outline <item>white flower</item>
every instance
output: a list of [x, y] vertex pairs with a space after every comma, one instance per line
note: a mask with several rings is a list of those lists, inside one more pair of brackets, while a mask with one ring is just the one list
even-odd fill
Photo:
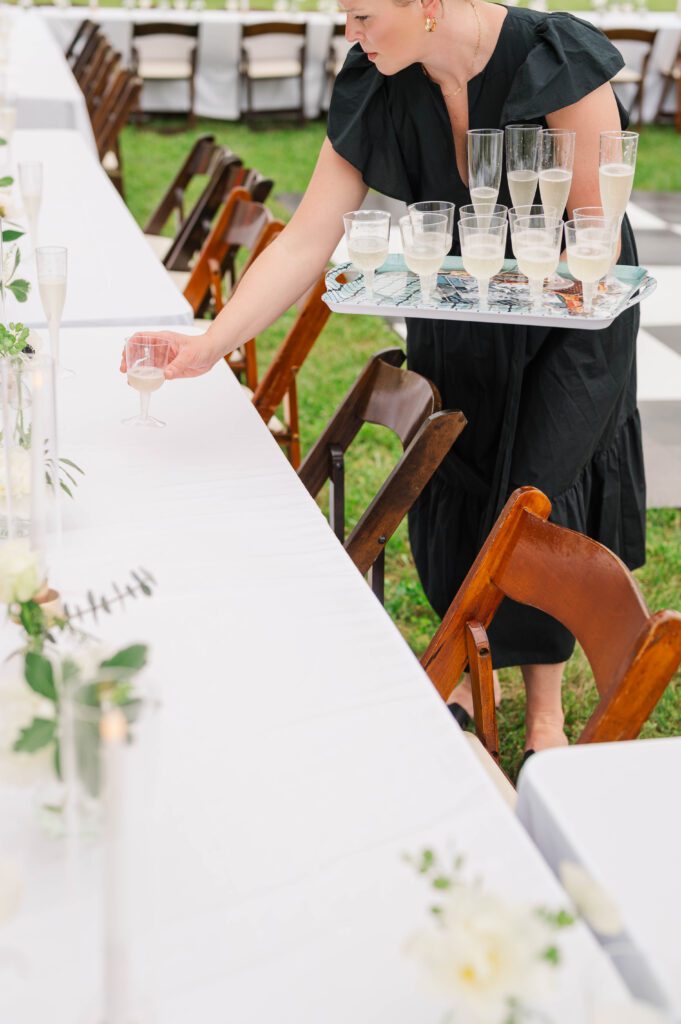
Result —
[[435, 987], [448, 998], [453, 1010], [460, 1012], [463, 1018], [497, 1024], [507, 1018], [509, 999], [523, 1002], [541, 995], [546, 989], [553, 968], [542, 956], [553, 943], [552, 931], [536, 912], [510, 904], [495, 895], [473, 886], [456, 884], [447, 894], [443, 909], [430, 925], [415, 936], [409, 948], [426, 968]]
[[14, 859], [0, 857], [0, 924], [15, 914], [21, 902], [23, 890], [23, 881], [20, 866]]
[[41, 582], [36, 555], [31, 548], [28, 540], [23, 538], [0, 543], [0, 602], [10, 605], [17, 602], [25, 602], [34, 597], [39, 591]]
[[[9, 458], [9, 471], [12, 499], [18, 502], [30, 495], [31, 485], [31, 464], [30, 451], [17, 445], [10, 449]], [[7, 484], [3, 460], [0, 452], [0, 506], [6, 509]]]
[[35, 717], [51, 718], [54, 714], [54, 705], [34, 692], [23, 678], [23, 661], [16, 657], [0, 665], [0, 782], [13, 785], [30, 785], [51, 773], [53, 752], [51, 747], [32, 753], [15, 751], [13, 747], [22, 729], [28, 726]]
[[570, 897], [579, 913], [593, 930], [603, 936], [610, 937], [618, 935], [623, 931], [623, 924], [619, 908], [610, 895], [581, 865], [572, 861], [562, 861], [559, 865], [558, 873], [562, 886]]

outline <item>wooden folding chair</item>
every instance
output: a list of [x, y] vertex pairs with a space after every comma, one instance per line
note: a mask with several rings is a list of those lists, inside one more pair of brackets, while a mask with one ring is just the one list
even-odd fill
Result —
[[[130, 115], [137, 107], [142, 86], [142, 80], [127, 70], [118, 70], [93, 120], [93, 128], [100, 158], [104, 167], [115, 186], [123, 197], [123, 187], [122, 166], [119, 145], [119, 136]], [[111, 154], [116, 160], [108, 159]]]
[[65, 53], [65, 58], [72, 68], [77, 58], [90, 37], [94, 34], [98, 32], [98, 26], [89, 19], [85, 19], [80, 24]]
[[96, 25], [95, 30], [87, 34], [84, 40], [83, 44], [74, 61], [72, 67], [72, 72], [76, 81], [80, 84], [83, 75], [85, 71], [90, 64], [97, 49], [101, 42], [105, 37]]
[[630, 115], [633, 122], [633, 111], [638, 106], [638, 126], [643, 122], [643, 111], [645, 79], [650, 59], [657, 34], [656, 30], [614, 28], [604, 30], [604, 34], [613, 42], [621, 41], [640, 44], [640, 58], [637, 66], [632, 66], [628, 61], [612, 80], [612, 85], [632, 85], [636, 87], [633, 100], [630, 109]]
[[[384, 598], [384, 562], [387, 543], [437, 469], [466, 424], [465, 416], [459, 411], [442, 411], [439, 391], [429, 380], [415, 372], [400, 368], [406, 357], [400, 348], [382, 350], [372, 357], [300, 467], [299, 476], [312, 496], [316, 497], [326, 481], [330, 481], [329, 500], [330, 525], [361, 573], [368, 576], [373, 591], [382, 603]], [[344, 455], [365, 422], [377, 424], [393, 431], [402, 442], [403, 454], [349, 536], [345, 540], [345, 502]]]
[[[188, 104], [187, 117], [189, 126], [193, 126], [194, 122], [196, 60], [198, 41], [198, 25], [182, 24], [171, 22], [152, 22], [143, 24], [133, 23], [133, 41], [131, 51], [131, 68], [143, 81], [168, 82], [185, 81], [188, 88]], [[169, 36], [186, 40], [186, 47], [179, 53], [174, 53], [168, 58], [165, 54], [168, 44]], [[155, 39], [157, 45], [150, 50], [139, 45], [139, 39], [149, 41]]]
[[88, 92], [85, 97], [91, 121], [100, 105], [109, 83], [121, 67], [121, 55], [110, 46], [102, 59], [100, 67], [93, 75]]
[[600, 700], [577, 742], [606, 742], [635, 738], [654, 709], [681, 660], [681, 614], [672, 610], [650, 614], [632, 574], [619, 558], [602, 545], [581, 534], [548, 522], [551, 506], [545, 494], [529, 486], [513, 492], [422, 658], [422, 664], [443, 699], [448, 700], [468, 663], [471, 675], [477, 734], [489, 753], [497, 759], [499, 747], [492, 676], [493, 666], [486, 632], [504, 596], [550, 614], [574, 634], [590, 662]]
[[[253, 83], [259, 81], [269, 81], [298, 80], [299, 106], [285, 111], [276, 111], [278, 115], [292, 113], [297, 114], [300, 124], [305, 123], [304, 100], [304, 75], [305, 67], [307, 26], [303, 23], [279, 22], [262, 22], [257, 24], [242, 25], [242, 40], [239, 72], [241, 81], [245, 88], [246, 98], [246, 117], [250, 126], [254, 125], [255, 109], [253, 99]], [[302, 40], [295, 55], [282, 57], [258, 56], [249, 45], [249, 41], [257, 37], [261, 39], [268, 36], [272, 38], [290, 36], [297, 36]]]
[[[669, 117], [675, 122], [677, 132], [681, 132], [681, 42], [672, 63], [660, 72], [663, 82], [661, 93], [654, 121], [656, 123]], [[676, 111], [666, 111], [666, 103], [670, 91], [675, 89], [676, 95]]]
[[95, 81], [97, 81], [101, 73], [102, 65], [108, 61], [110, 52], [112, 52], [112, 48], [105, 36], [102, 35], [98, 40], [93, 52], [92, 57], [81, 73], [78, 83], [86, 101], [88, 108], [90, 107], [90, 96]]

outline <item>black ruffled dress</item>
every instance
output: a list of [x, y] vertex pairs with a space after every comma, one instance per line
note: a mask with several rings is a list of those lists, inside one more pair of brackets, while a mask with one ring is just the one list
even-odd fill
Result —
[[[636, 406], [636, 337], [640, 315], [636, 306], [602, 332], [408, 319], [408, 363], [438, 385], [445, 408], [462, 409], [469, 423], [410, 515], [410, 542], [425, 591], [437, 614], [443, 616], [509, 494], [519, 485], [535, 485], [551, 497], [553, 521], [589, 535], [615, 551], [631, 569], [643, 564], [645, 553], [645, 487], [639, 418]], [[369, 187], [408, 203], [427, 199], [450, 200], [460, 206], [470, 202], [470, 194], [458, 174], [451, 125], [441, 91], [416, 64], [391, 77], [382, 76], [356, 45], [337, 79], [328, 118], [328, 135], [335, 150], [356, 167]], [[545, 115], [574, 103], [613, 77], [624, 61], [600, 31], [566, 13], [543, 14], [511, 6], [504, 21], [498, 43], [485, 69], [468, 83], [469, 128], [503, 127], [510, 123], [545, 123]], [[505, 599], [490, 630], [495, 667], [562, 662], [570, 656], [575, 640], [565, 628], [544, 613]], [[638, 263], [633, 234], [625, 218], [621, 263]], [[511, 206], [504, 175], [498, 202]]]

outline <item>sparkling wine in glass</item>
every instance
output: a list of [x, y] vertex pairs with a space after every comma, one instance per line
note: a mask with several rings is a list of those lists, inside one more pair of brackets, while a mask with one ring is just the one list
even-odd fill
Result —
[[384, 211], [374, 210], [359, 210], [343, 215], [348, 254], [353, 264], [363, 272], [366, 298], [370, 303], [374, 298], [374, 273], [385, 261], [388, 255], [390, 228], [390, 214]]
[[37, 228], [42, 199], [43, 179], [43, 164], [38, 161], [24, 161], [18, 163], [18, 173], [23, 205], [27, 216], [33, 249], [37, 248]]
[[163, 385], [165, 378], [164, 372], [169, 360], [170, 346], [168, 342], [154, 335], [136, 334], [126, 340], [127, 379], [130, 386], [140, 393], [140, 414], [122, 421], [127, 425], [149, 427], [164, 427], [166, 423], [149, 415], [149, 409], [151, 393], [157, 390]]
[[505, 130], [506, 162], [507, 180], [513, 206], [516, 207], [530, 205], [534, 202], [538, 181], [539, 137], [541, 125], [508, 125]]
[[565, 226], [565, 233], [568, 267], [571, 275], [582, 283], [583, 307], [585, 313], [591, 313], [597, 282], [606, 275], [610, 264], [615, 228], [613, 221], [608, 218], [584, 218], [568, 221]]
[[545, 129], [540, 132], [539, 144], [540, 148], [539, 187], [542, 205], [546, 208], [556, 209], [562, 219], [565, 210], [572, 182], [576, 132], [560, 129]]
[[508, 210], [509, 225], [511, 236], [511, 246], [514, 250], [514, 231], [516, 222], [522, 218], [542, 216], [550, 217], [555, 220], [560, 220], [559, 214], [555, 209], [547, 208], [540, 204], [515, 206]]
[[542, 214], [514, 219], [512, 230], [512, 246], [520, 272], [528, 278], [531, 302], [534, 311], [541, 311], [543, 294], [544, 281], [556, 272], [560, 257], [560, 248], [563, 232], [563, 222], [554, 215]]
[[403, 247], [405, 263], [410, 271], [419, 277], [421, 296], [423, 302], [432, 301], [437, 272], [445, 256], [451, 247], [451, 232], [448, 215], [424, 212], [414, 220], [410, 214], [401, 218], [399, 224]]
[[36, 248], [37, 273], [39, 290], [44, 312], [47, 320], [52, 358], [61, 376], [71, 376], [74, 372], [60, 367], [59, 352], [59, 338], [62, 314], [66, 295], [67, 275], [67, 248], [57, 246], [46, 246]]
[[459, 230], [463, 265], [465, 270], [477, 281], [479, 293], [479, 311], [488, 311], [488, 296], [490, 279], [500, 272], [503, 267], [508, 223], [506, 219], [484, 215], [480, 217], [467, 217], [459, 222]]
[[499, 129], [472, 129], [467, 132], [469, 186], [470, 196], [477, 216], [491, 215], [490, 208], [496, 205], [501, 179], [504, 132]]
[[[495, 204], [488, 207], [484, 210], [484, 214], [494, 217], [498, 217], [503, 219], [507, 218], [509, 208], [501, 204]], [[475, 204], [465, 204], [460, 207], [459, 212], [459, 219], [463, 220], [469, 217], [476, 217], [480, 215], [476, 213], [476, 208]]]
[[606, 288], [611, 292], [620, 290], [621, 286], [615, 276], [614, 269], [616, 261], [617, 245], [622, 222], [631, 194], [634, 178], [639, 137], [637, 133], [626, 131], [601, 132], [600, 139], [599, 164], [599, 181], [602, 207], [606, 216], [615, 220], [617, 225], [612, 262], [606, 280]]
[[447, 218], [447, 229], [451, 247], [453, 239], [453, 233], [455, 209], [455, 204], [445, 201], [420, 201], [412, 204], [408, 206], [408, 212], [415, 226], [422, 222], [424, 217], [428, 215], [445, 215]]

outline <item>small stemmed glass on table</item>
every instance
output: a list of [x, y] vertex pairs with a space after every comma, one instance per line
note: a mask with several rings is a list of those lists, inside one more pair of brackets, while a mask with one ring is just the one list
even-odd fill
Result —
[[594, 296], [598, 281], [606, 275], [612, 254], [613, 240], [616, 236], [616, 224], [611, 218], [583, 217], [578, 220], [568, 221], [565, 226], [565, 234], [568, 268], [572, 276], [581, 282], [583, 295], [583, 311], [588, 314], [592, 312]]
[[18, 172], [22, 201], [27, 217], [33, 252], [37, 247], [37, 230], [42, 198], [43, 180], [43, 164], [38, 161], [26, 161], [18, 163]]
[[370, 303], [374, 298], [374, 273], [385, 261], [388, 255], [390, 230], [390, 214], [384, 211], [372, 210], [360, 210], [344, 214], [344, 221], [347, 249], [351, 261], [363, 273], [366, 298]]
[[490, 210], [497, 202], [501, 179], [504, 131], [497, 129], [472, 129], [467, 131], [469, 189], [476, 216], [492, 215]]
[[51, 353], [59, 377], [63, 378], [73, 376], [73, 371], [60, 366], [60, 350], [59, 337], [62, 314], [66, 295], [67, 273], [67, 251], [66, 247], [46, 246], [36, 248], [37, 275], [41, 301], [48, 325]]
[[[546, 210], [551, 209], [557, 212], [559, 219], [563, 217], [572, 183], [574, 161], [576, 132], [562, 129], [542, 129], [539, 138], [539, 186], [541, 202]], [[554, 273], [547, 283], [547, 287], [556, 289], [565, 288], [565, 279]]]
[[479, 309], [484, 312], [489, 310], [488, 297], [490, 279], [501, 271], [504, 261], [508, 222], [505, 218], [491, 216], [487, 214], [479, 217], [471, 216], [464, 217], [459, 223], [459, 235], [464, 269], [477, 281], [479, 293]]
[[508, 125], [505, 130], [506, 165], [507, 181], [513, 207], [533, 205], [538, 182], [539, 138], [541, 125]]
[[512, 222], [512, 246], [520, 272], [528, 278], [531, 302], [533, 311], [541, 311], [543, 294], [544, 281], [556, 272], [559, 263], [563, 230], [563, 222], [553, 213], [547, 214], [543, 213], [524, 217], [514, 218]]
[[637, 153], [638, 133], [626, 131], [610, 131], [601, 133], [600, 138], [599, 167], [599, 178], [601, 201], [605, 215], [616, 222], [613, 256], [606, 280], [606, 288], [609, 293], [616, 293], [624, 287], [617, 280], [614, 270], [616, 262], [618, 244], [622, 221], [630, 198], [633, 185]]
[[405, 262], [411, 272], [418, 275], [422, 301], [426, 302], [433, 301], [433, 293], [436, 283], [436, 276], [444, 258], [451, 248], [452, 235], [447, 214], [420, 212], [414, 214], [410, 213], [406, 216], [402, 217], [399, 222]]
[[169, 359], [170, 347], [169, 342], [152, 335], [136, 334], [126, 340], [126, 361], [128, 383], [140, 394], [140, 415], [123, 420], [125, 425], [151, 427], [163, 427], [167, 425], [162, 421], [149, 415], [149, 409], [151, 392], [159, 389], [165, 381], [164, 371]]

